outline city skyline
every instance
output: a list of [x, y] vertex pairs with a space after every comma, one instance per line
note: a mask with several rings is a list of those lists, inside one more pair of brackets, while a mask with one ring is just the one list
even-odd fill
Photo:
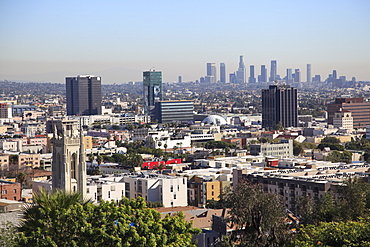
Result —
[[[339, 76], [354, 77], [359, 81], [370, 81], [370, 58], [370, 34], [367, 29], [370, 23], [370, 2], [364, 0], [350, 1], [313, 1], [301, 3], [294, 1], [277, 2], [273, 1], [250, 2], [238, 1], [231, 5], [222, 1], [204, 2], [189, 1], [178, 3], [162, 1], [151, 4], [147, 2], [130, 2], [112, 1], [102, 4], [92, 1], [76, 1], [48, 2], [35, 0], [31, 2], [23, 1], [5, 1], [0, 4], [0, 32], [3, 38], [0, 42], [1, 51], [0, 60], [0, 80], [27, 81], [35, 81], [63, 83], [65, 77], [81, 74], [100, 74], [104, 79], [104, 84], [119, 83], [142, 80], [142, 72], [154, 68], [163, 71], [163, 81], [176, 81], [180, 74], [183, 81], [194, 81], [205, 75], [204, 63], [225, 63], [227, 68], [226, 75], [238, 70], [238, 56], [243, 55], [245, 67], [253, 65], [257, 68], [264, 64], [270, 72], [270, 60], [278, 60], [278, 74], [284, 76], [287, 68], [299, 68], [303, 76], [307, 64], [312, 64], [312, 76], [320, 75], [323, 80], [335, 69]], [[206, 32], [212, 24], [218, 32]], [[286, 35], [286, 29], [294, 31], [294, 35]], [[81, 15], [83, 9], [83, 18], [73, 18]]]

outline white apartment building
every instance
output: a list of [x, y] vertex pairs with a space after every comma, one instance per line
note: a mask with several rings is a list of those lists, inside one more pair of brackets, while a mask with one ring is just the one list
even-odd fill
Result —
[[333, 118], [333, 125], [336, 129], [337, 128], [352, 130], [353, 128], [353, 120], [352, 113], [349, 111], [338, 111], [340, 112], [336, 112]]
[[163, 131], [164, 132], [160, 132], [149, 134], [146, 138], [147, 143], [151, 143], [153, 148], [156, 148], [165, 149], [164, 146], [166, 143], [168, 150], [172, 149], [176, 146], [179, 149], [191, 147], [191, 138], [189, 135], [185, 135], [181, 137], [175, 137], [167, 132]]
[[253, 155], [259, 155], [276, 157], [283, 158], [292, 158], [293, 156], [293, 141], [291, 140], [281, 140], [281, 142], [279, 143], [266, 143], [254, 144], [250, 145], [250, 154]]
[[[118, 202], [124, 196], [130, 199], [135, 199], [142, 196], [146, 201], [155, 202], [161, 202], [166, 207], [174, 207], [187, 206], [187, 179], [184, 177], [178, 177], [153, 174], [149, 174], [145, 175], [143, 174], [137, 175], [111, 176], [106, 177], [96, 176], [92, 176], [87, 178], [86, 195], [86, 199], [92, 199], [94, 203], [99, 203], [101, 200]], [[33, 192], [37, 192], [42, 188], [48, 191], [52, 191], [52, 184], [50, 179], [46, 181], [34, 181], [32, 186]]]
[[187, 179], [183, 177], [178, 177], [161, 175], [153, 174], [146, 175], [142, 175], [124, 176], [121, 181], [125, 183], [125, 196], [130, 199], [136, 198], [140, 196], [148, 201], [155, 202], [159, 201], [166, 207], [172, 207], [187, 206]]

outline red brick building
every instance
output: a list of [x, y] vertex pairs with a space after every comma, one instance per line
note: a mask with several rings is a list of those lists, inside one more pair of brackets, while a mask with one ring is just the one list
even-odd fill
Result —
[[20, 183], [16, 183], [4, 180], [0, 180], [0, 199], [4, 199], [17, 201], [21, 200], [21, 187]]

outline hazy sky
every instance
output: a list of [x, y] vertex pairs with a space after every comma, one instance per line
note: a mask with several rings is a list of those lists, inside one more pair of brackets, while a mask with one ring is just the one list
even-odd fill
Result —
[[46, 81], [64, 83], [67, 76], [76, 76], [80, 74], [90, 74], [102, 76], [103, 83], [118, 83], [142, 80], [142, 71], [154, 68], [162, 71], [164, 81], [177, 81], [177, 76], [182, 75], [184, 81], [195, 80], [206, 74], [206, 62], [213, 62], [226, 64], [227, 74], [237, 70], [239, 56], [244, 54], [244, 61], [248, 71], [251, 64], [255, 65], [257, 76], [261, 64], [266, 64], [269, 72], [271, 60], [278, 59], [278, 74], [285, 76], [287, 68], [300, 68], [304, 81], [306, 77], [306, 63], [312, 63], [312, 75], [319, 74], [324, 78], [336, 68], [338, 75], [354, 76], [359, 80], [370, 80], [370, 0], [337, 0], [281, 1], [271, 0], [209, 1], [195, 0], [179, 1], [109, 0], [105, 1], [51, 0], [0, 0], [0, 80]]

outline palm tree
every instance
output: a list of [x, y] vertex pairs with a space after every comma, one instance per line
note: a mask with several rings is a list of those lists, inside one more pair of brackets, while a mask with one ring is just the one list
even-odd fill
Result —
[[40, 192], [33, 194], [33, 203], [28, 203], [25, 205], [24, 216], [19, 228], [23, 232], [31, 232], [37, 229], [43, 229], [48, 228], [49, 224], [54, 221], [57, 214], [62, 210], [67, 210], [71, 207], [80, 204], [84, 206], [88, 203], [92, 202], [89, 198], [89, 200], [82, 199], [82, 195], [79, 193], [75, 193], [57, 190], [52, 193], [42, 189], [41, 188]]
[[98, 164], [99, 167], [103, 161], [103, 157], [101, 155], [97, 155], [96, 160]]
[[88, 159], [92, 166], [92, 164], [95, 158], [93, 154], [89, 154], [88, 157]]

